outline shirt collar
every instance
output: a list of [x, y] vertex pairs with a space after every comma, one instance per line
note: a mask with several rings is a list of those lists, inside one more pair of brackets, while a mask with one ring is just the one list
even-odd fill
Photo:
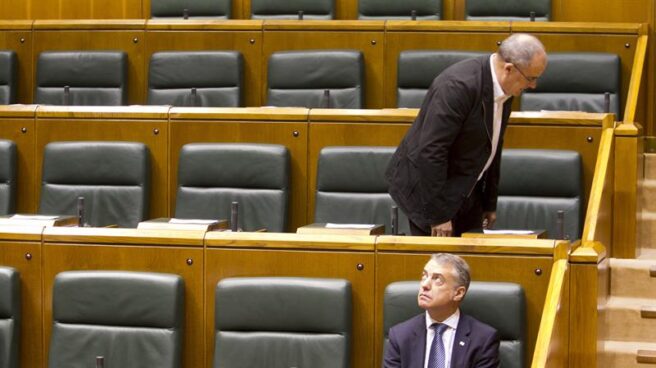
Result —
[[499, 83], [496, 75], [495, 60], [497, 55], [495, 53], [491, 54], [491, 55], [489, 60], [490, 64], [493, 86], [494, 100], [496, 103], [503, 104], [510, 96], [504, 94], [503, 90]]
[[425, 314], [425, 318], [426, 328], [428, 331], [434, 323], [441, 323], [447, 325], [449, 328], [456, 329], [459, 321], [459, 318], [460, 314], [459, 309], [456, 309], [456, 311], [442, 322], [434, 321], [430, 316], [426, 310]]

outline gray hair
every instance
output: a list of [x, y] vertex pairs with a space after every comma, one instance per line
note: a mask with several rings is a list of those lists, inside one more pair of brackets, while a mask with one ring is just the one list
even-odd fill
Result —
[[470, 270], [469, 266], [465, 260], [459, 256], [447, 253], [436, 253], [431, 256], [431, 260], [441, 266], [448, 265], [452, 266], [455, 272], [456, 280], [458, 286], [464, 286], [467, 291], [471, 282]]
[[504, 40], [499, 47], [498, 54], [502, 60], [523, 68], [528, 67], [535, 56], [539, 54], [546, 53], [544, 46], [536, 37], [525, 33], [515, 33]]

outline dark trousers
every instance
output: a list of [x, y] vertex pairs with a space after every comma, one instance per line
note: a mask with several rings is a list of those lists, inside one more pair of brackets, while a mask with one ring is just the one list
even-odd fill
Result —
[[[453, 232], [452, 236], [458, 237], [465, 232], [482, 232], [483, 209], [482, 206], [482, 186], [480, 182], [476, 184], [476, 185], [470, 196], [464, 199], [460, 208], [452, 220]], [[409, 219], [409, 224], [411, 235], [416, 236], [431, 236], [431, 229], [419, 226]]]

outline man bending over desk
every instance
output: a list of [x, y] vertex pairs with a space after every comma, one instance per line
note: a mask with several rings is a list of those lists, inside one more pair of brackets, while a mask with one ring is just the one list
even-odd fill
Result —
[[384, 368], [435, 368], [498, 367], [500, 362], [499, 355], [500, 337], [494, 328], [460, 312], [459, 307], [467, 292], [470, 282], [469, 265], [461, 258], [452, 254], [441, 253], [433, 255], [423, 269], [418, 296], [418, 304], [425, 312], [392, 327], [388, 333], [389, 341], [384, 358]]

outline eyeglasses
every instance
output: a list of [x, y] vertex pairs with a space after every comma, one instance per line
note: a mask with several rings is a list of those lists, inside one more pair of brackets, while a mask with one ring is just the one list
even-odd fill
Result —
[[518, 66], [513, 63], [511, 63], [515, 68], [522, 76], [527, 82], [532, 83], [538, 82], [537, 81], [539, 77], [529, 77], [524, 74]]

